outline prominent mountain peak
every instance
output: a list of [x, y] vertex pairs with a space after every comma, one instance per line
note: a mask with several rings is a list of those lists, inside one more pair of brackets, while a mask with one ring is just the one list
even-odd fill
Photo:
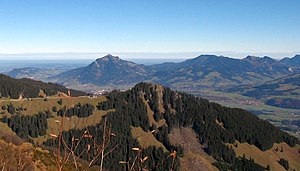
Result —
[[253, 61], [255, 60], [258, 60], [260, 58], [256, 56], [254, 56], [249, 55], [243, 59]]
[[274, 59], [268, 56], [264, 56], [263, 59], [271, 60], [275, 60]]
[[216, 55], [206, 54], [202, 54], [197, 57], [219, 57]]
[[204, 54], [200, 55], [197, 57], [193, 59], [198, 59], [203, 58], [201, 59], [205, 58], [207, 59], [208, 58], [216, 58], [221, 57], [223, 56], [219, 56], [207, 54]]
[[281, 60], [281, 61], [295, 59], [300, 59], [300, 54], [297, 54], [293, 57], [285, 57], [282, 59]]
[[218, 58], [219, 58], [219, 56], [206, 54], [201, 54], [203, 55], [199, 55], [198, 57], [192, 59], [186, 60], [188, 61], [192, 61], [195, 62], [193, 61], [202, 62], [209, 60], [214, 60]]
[[254, 56], [250, 56], [250, 55], [246, 57], [243, 59], [251, 62], [266, 62], [268, 61], [273, 62], [271, 61], [275, 62], [276, 60], [268, 56], [260, 57]]
[[223, 56], [212, 55], [206, 54], [202, 54], [204, 55], [201, 55], [197, 57], [192, 59], [186, 60], [186, 62], [190, 63], [192, 63], [190, 62], [199, 64], [203, 65], [201, 64], [209, 65], [216, 62], [222, 63], [226, 61], [234, 61], [237, 59], [230, 58]]
[[121, 60], [118, 56], [114, 56], [110, 54], [107, 55], [101, 58], [99, 58], [95, 61], [107, 61], [105, 62], [112, 61], [117, 61]]
[[300, 54], [297, 54], [292, 58], [296, 59], [300, 59]]
[[282, 59], [281, 62], [288, 66], [292, 67], [296, 67], [299, 68], [300, 66], [300, 55], [298, 54], [295, 55], [295, 56], [291, 58], [287, 57]]
[[117, 56], [109, 54], [105, 56], [97, 59], [93, 62], [87, 66], [66, 72], [59, 75], [60, 78], [65, 77], [72, 78], [83, 84], [91, 83], [97, 85], [130, 85], [144, 80], [147, 74], [147, 72], [144, 65], [140, 65], [129, 61], [123, 60]]

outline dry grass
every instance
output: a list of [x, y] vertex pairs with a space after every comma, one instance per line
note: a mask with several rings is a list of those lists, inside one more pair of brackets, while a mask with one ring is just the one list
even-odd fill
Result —
[[[298, 151], [300, 148], [299, 144], [295, 147], [291, 147], [285, 143], [275, 144], [274, 145], [271, 149], [266, 151], [262, 151], [255, 146], [247, 143], [242, 143], [236, 142], [238, 143], [238, 147], [233, 146], [235, 145], [230, 145], [234, 150], [238, 156], [243, 156], [245, 153], [245, 156], [249, 159], [250, 157], [254, 159], [255, 162], [265, 167], [269, 164], [272, 171], [283, 171], [285, 170], [277, 161], [281, 158], [287, 159], [289, 162], [290, 168], [297, 170], [300, 170], [300, 153], [299, 155]], [[280, 152], [281, 147], [283, 148], [283, 152]], [[274, 151], [278, 147], [279, 151]]]
[[10, 134], [15, 135], [15, 134], [12, 130], [7, 124], [8, 123], [4, 123], [0, 121], [0, 130], [3, 132], [9, 133]]
[[[28, 109], [20, 112], [23, 115], [33, 115], [38, 113], [39, 112], [43, 112], [46, 110], [51, 110], [53, 106], [57, 107], [58, 110], [64, 106], [68, 106], [69, 107], [76, 104], [81, 103], [81, 104], [88, 103], [93, 104], [94, 106], [98, 105], [99, 102], [106, 101], [106, 97], [102, 96], [98, 97], [89, 97], [83, 96], [81, 97], [73, 97], [69, 98], [57, 97], [48, 97], [46, 101], [42, 98], [38, 98], [18, 100], [4, 100], [0, 101], [0, 106], [12, 104], [15, 108], [22, 107]], [[60, 105], [56, 102], [61, 99], [62, 99], [62, 105]], [[0, 112], [3, 112], [3, 110], [0, 107]], [[7, 111], [5, 111], [4, 110], [5, 114], [7, 114]]]
[[35, 143], [40, 144], [41, 144], [49, 139], [49, 134], [54, 134], [58, 135], [59, 133], [59, 124], [62, 123], [62, 119], [63, 121], [63, 131], [68, 131], [72, 129], [83, 129], [87, 127], [88, 126], [92, 126], [98, 124], [103, 119], [101, 118], [107, 114], [107, 113], [112, 112], [115, 110], [113, 109], [105, 111], [94, 111], [93, 115], [88, 116], [90, 117], [80, 118], [76, 116], [69, 117], [65, 117], [55, 116], [54, 117], [47, 120], [48, 124], [47, 135], [41, 136], [38, 137], [33, 139]]
[[155, 85], [157, 96], [158, 94], [158, 109], [160, 113], [164, 113], [165, 111], [163, 104], [163, 93], [164, 87], [160, 85]]
[[156, 139], [151, 132], [146, 132], [140, 127], [131, 127], [131, 133], [133, 137], [137, 139], [142, 148], [144, 148], [144, 149], [150, 146], [154, 146], [158, 148], [161, 147], [163, 148], [166, 153], [167, 151], [167, 150], [162, 143], [156, 140]]
[[[95, 97], [77, 97], [65, 98], [53, 96], [54, 97], [48, 97], [46, 101], [42, 98], [37, 98], [26, 100], [28, 99], [18, 100], [4, 100], [0, 101], [0, 107], [4, 105], [8, 105], [8, 104], [12, 103], [15, 108], [20, 107], [26, 108], [26, 111], [21, 111], [21, 115], [32, 115], [47, 110], [51, 110], [54, 105], [58, 110], [64, 107], [64, 106], [71, 107], [79, 103], [83, 104], [88, 103], [97, 106], [99, 103], [107, 100], [105, 96]], [[67, 131], [71, 129], [82, 129], [88, 126], [95, 125], [101, 121], [102, 117], [106, 115], [109, 111], [110, 112], [115, 110], [100, 111], [95, 108], [93, 115], [83, 118], [78, 118], [77, 116], [69, 117], [61, 117], [56, 115], [56, 113], [52, 113], [53, 118], [48, 119], [48, 126], [47, 135], [38, 137], [33, 139], [34, 143], [41, 144], [49, 138], [48, 134], [51, 133], [58, 134], [58, 124], [55, 122], [57, 121], [61, 122], [64, 118], [64, 126], [63, 131]], [[3, 131], [12, 135], [16, 134], [10, 129], [6, 123], [0, 122], [0, 129]], [[5, 115], [10, 116], [10, 114], [6, 111], [4, 111], [0, 108], [0, 112], [5, 112], [4, 116]], [[59, 105], [57, 102], [62, 98], [62, 105]]]
[[210, 156], [206, 153], [204, 152], [203, 147], [199, 142], [196, 133], [190, 128], [177, 128], [172, 130], [171, 134], [169, 135], [170, 141], [172, 145], [179, 145], [183, 147], [184, 149], [184, 156], [180, 159], [181, 165], [181, 170], [188, 171], [192, 170], [211, 171], [217, 171], [218, 169], [211, 164], [216, 161]]
[[[33, 157], [34, 169], [32, 170], [39, 171], [57, 171], [58, 169], [56, 165], [56, 157], [53, 153], [46, 150], [40, 149], [42, 148], [35, 147], [34, 150]], [[98, 168], [94, 167], [89, 168], [87, 164], [83, 161], [79, 161], [81, 162], [78, 162], [79, 170], [94, 171], [99, 170]], [[74, 164], [71, 162], [73, 161], [68, 161], [65, 165], [63, 171], [74, 171]]]
[[14, 144], [5, 142], [5, 141], [0, 139], [0, 169], [4, 171], [6, 170], [13, 171], [17, 170], [30, 171], [34, 169], [33, 156], [33, 149], [31, 144], [29, 143], [24, 143], [18, 146]]
[[166, 124], [166, 123], [165, 119], [162, 119], [158, 121], [160, 122], [156, 122], [154, 118], [154, 113], [151, 109], [148, 103], [145, 99], [143, 95], [140, 95], [140, 96], [142, 99], [147, 109], [148, 118], [150, 125], [150, 126], [154, 125], [158, 126], [156, 127], [158, 128]]
[[286, 84], [280, 84], [280, 87], [274, 90], [277, 91], [285, 91], [294, 89], [298, 88], [298, 86]]

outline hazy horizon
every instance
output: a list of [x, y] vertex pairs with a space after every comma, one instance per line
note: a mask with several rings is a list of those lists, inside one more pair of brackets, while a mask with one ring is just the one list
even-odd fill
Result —
[[111, 54], [115, 56], [119, 56], [120, 58], [128, 60], [133, 59], [166, 59], [189, 59], [197, 57], [197, 56], [206, 54], [222, 56], [234, 58], [241, 59], [247, 56], [253, 56], [262, 57], [267, 56], [271, 57], [275, 59], [281, 59], [285, 57], [293, 57], [296, 55], [300, 54], [300, 52], [296, 52], [286, 53], [282, 52], [276, 53], [263, 53], [231, 52], [171, 52], [167, 53], [151, 52], [138, 52], [134, 53], [134, 52], [130, 53], [126, 52], [117, 52], [113, 53], [109, 52], [90, 53], [86, 53], [78, 52], [80, 53], [72, 52], [67, 52], [63, 53], [32, 53], [10, 54], [0, 54], [0, 60], [94, 60], [102, 57], [108, 54]]
[[71, 4], [69, 0], [51, 1], [31, 1], [1, 0], [0, 5], [0, 33], [1, 37], [0, 46], [0, 58], [21, 58], [25, 57], [29, 59], [50, 58], [56, 59], [63, 58], [89, 58], [102, 57], [104, 52], [119, 56], [125, 59], [134, 58], [192, 58], [204, 53], [240, 58], [250, 55], [280, 58], [287, 56], [291, 56], [300, 51], [300, 16], [298, 9], [300, 2], [296, 0], [286, 1], [279, 0], [265, 1], [256, 0], [248, 1], [237, 1], [233, 0], [223, 1], [199, 1], [195, 0], [185, 1], [176, 0], [156, 1], [144, 1], [134, 0], [129, 2], [125, 1], [102, 1], [92, 0], [88, 1], [74, 0]]

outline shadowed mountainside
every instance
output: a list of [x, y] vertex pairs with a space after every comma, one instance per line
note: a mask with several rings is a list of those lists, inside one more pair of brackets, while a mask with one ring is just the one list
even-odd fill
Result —
[[261, 84], [252, 86], [243, 86], [231, 88], [227, 91], [238, 93], [247, 96], [262, 100], [262, 101], [266, 101], [266, 103], [270, 105], [275, 106], [286, 108], [300, 109], [300, 99], [299, 101], [300, 95], [300, 74], [297, 74], [293, 75], [274, 80]]
[[235, 59], [221, 56], [209, 55], [201, 55], [192, 59], [177, 63], [166, 63], [146, 66], [123, 60], [118, 57], [110, 55], [98, 59], [89, 65], [85, 67], [80, 68], [65, 72], [52, 78], [65, 85], [78, 84], [93, 84], [99, 86], [107, 86], [109, 85], [122, 86], [126, 85], [131, 86], [141, 81], [152, 82], [159, 83], [177, 89], [186, 90], [184, 89], [207, 88], [222, 88], [234, 85], [242, 85], [256, 83], [260, 83], [285, 76], [292, 74], [297, 71], [292, 70], [287, 66], [279, 61], [273, 59], [269, 57], [265, 57], [261, 58], [257, 57], [249, 56], [243, 59]]

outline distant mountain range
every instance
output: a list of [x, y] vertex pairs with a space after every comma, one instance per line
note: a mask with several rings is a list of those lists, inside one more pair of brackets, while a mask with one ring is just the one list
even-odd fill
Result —
[[288, 58], [288, 57], [282, 59], [281, 62], [287, 65], [287, 66], [296, 67], [300, 67], [300, 55], [296, 55], [292, 58]]
[[[99, 86], [105, 86], [114, 85], [125, 86], [123, 85], [131, 86], [142, 81], [158, 83], [177, 89], [186, 90], [184, 89], [199, 88], [224, 88], [229, 86], [261, 83], [286, 76], [294, 74], [299, 72], [299, 66], [294, 62], [288, 62], [291, 61], [298, 61], [298, 55], [290, 59], [286, 58], [282, 61], [278, 61], [269, 57], [261, 57], [248, 56], [243, 59], [235, 59], [227, 57], [211, 55], [201, 55], [195, 58], [186, 60], [182, 62], [176, 63], [169, 62], [165, 63], [146, 66], [123, 60], [116, 56], [109, 55], [98, 59], [89, 65], [88, 66], [79, 68], [64, 72], [51, 78], [54, 79], [59, 83], [66, 85], [83, 84], [93, 84]], [[289, 63], [293, 63], [293, 67], [289, 64]]]
[[62, 72], [66, 71], [66, 70], [55, 68], [47, 68], [29, 67], [25, 67], [23, 68], [16, 68], [12, 70], [9, 72], [5, 73], [5, 74], [14, 78], [28, 78], [36, 80], [40, 80], [47, 81], [47, 77], [48, 78], [52, 76], [56, 75]]
[[47, 66], [39, 65], [36, 64], [29, 67], [27, 67], [15, 68], [8, 72], [4, 73], [5, 74], [14, 78], [28, 78], [36, 80], [41, 80], [47, 82], [52, 80], [49, 80], [50, 77], [57, 75], [61, 73], [69, 70], [73, 68], [78, 68], [79, 65], [75, 63], [76, 64], [60, 64], [54, 65], [56, 64], [50, 64]]
[[[53, 70], [31, 67], [15, 69], [8, 73], [9, 76], [17, 78], [23, 77], [36, 79], [49, 82], [54, 82], [77, 89], [89, 91], [93, 89], [99, 89], [99, 87], [124, 87], [128, 88], [139, 82], [146, 82], [159, 83], [177, 90], [193, 92], [205, 89], [231, 92], [255, 98], [263, 101], [267, 104], [289, 108], [293, 108], [300, 103], [296, 100], [299, 96], [299, 91], [300, 55], [297, 55], [292, 58], [284, 58], [279, 61], [266, 56], [262, 57], [248, 56], [242, 59], [236, 59], [222, 56], [210, 55], [203, 55], [177, 63], [172, 62], [168, 62], [160, 64], [148, 65], [137, 64], [133, 62], [124, 60], [116, 56], [107, 55], [98, 59], [86, 66], [55, 74], [56, 70]], [[92, 85], [91, 89], [81, 88], [86, 85]], [[278, 100], [279, 95], [284, 100]]]
[[26, 78], [33, 77], [31, 76], [37, 73], [42, 71], [44, 69], [33, 67], [25, 67], [23, 68], [16, 68], [7, 73], [7, 75], [11, 76], [12, 77], [17, 78], [21, 76], [21, 77]]

